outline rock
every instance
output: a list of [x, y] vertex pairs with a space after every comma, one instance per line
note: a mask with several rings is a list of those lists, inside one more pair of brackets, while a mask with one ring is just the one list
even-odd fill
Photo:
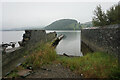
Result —
[[17, 75], [18, 74], [20, 76], [25, 77], [31, 74], [32, 70], [26, 69], [18, 71]]
[[23, 63], [19, 63], [15, 66], [17, 67], [21, 65]]
[[23, 34], [23, 37], [26, 38], [30, 37], [32, 35], [30, 34]]
[[50, 69], [42, 68], [41, 67], [42, 70], [51, 71]]
[[63, 55], [68, 57], [70, 56], [64, 53], [63, 54]]
[[32, 66], [28, 66], [27, 69], [32, 70], [33, 70]]
[[18, 41], [19, 46], [22, 46], [22, 41]]

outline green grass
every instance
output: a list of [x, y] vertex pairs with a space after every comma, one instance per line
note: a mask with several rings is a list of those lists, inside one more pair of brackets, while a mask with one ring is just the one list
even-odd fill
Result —
[[11, 73], [6, 76], [9, 78], [18, 77], [20, 76], [16, 73], [18, 72], [15, 68], [15, 70], [11, 72]]
[[83, 77], [86, 78], [120, 78], [119, 75], [120, 77], [120, 69], [118, 67], [118, 60], [114, 57], [108, 54], [104, 53], [97, 52], [93, 53], [88, 53], [87, 55], [80, 57], [71, 57], [59, 56], [57, 55], [55, 49], [51, 46], [52, 45], [48, 43], [46, 44], [39, 44], [32, 50], [31, 54], [28, 54], [28, 52], [26, 53], [30, 56], [26, 56], [26, 60], [23, 64], [23, 66], [19, 66], [15, 71], [11, 72], [13, 73], [8, 76], [12, 77], [10, 76], [14, 77], [18, 76], [16, 70], [19, 71], [19, 70], [24, 69], [28, 66], [32, 66], [33, 68], [34, 69], [39, 68], [43, 65], [52, 63], [54, 64], [56, 62], [60, 63], [67, 68], [68, 68], [72, 71], [80, 75], [83, 74]]
[[83, 77], [88, 78], [120, 78], [119, 75], [120, 77], [120, 69], [118, 67], [118, 60], [116, 58], [105, 53], [95, 52], [97, 53], [91, 53], [86, 55], [82, 57], [58, 57], [57, 60], [59, 62], [66, 67], [71, 69], [73, 71], [78, 74], [83, 74]]
[[27, 65], [30, 65], [34, 68], [38, 68], [45, 64], [48, 64], [55, 60], [57, 55], [55, 50], [54, 49], [51, 45], [47, 43], [48, 44], [43, 44], [36, 48], [34, 52], [32, 52], [34, 53], [27, 57], [27, 58], [25, 62]]
[[50, 43], [44, 43], [40, 44], [35, 45], [35, 46], [32, 50], [31, 48], [31, 53], [29, 50], [28, 52], [26, 48], [24, 58], [27, 60], [23, 63], [21, 63], [23, 64], [17, 67], [8, 75], [6, 76], [10, 78], [15, 77], [19, 77], [19, 74], [18, 76], [17, 72], [26, 68], [29, 66], [32, 66], [33, 68], [34, 69], [39, 68], [43, 65], [52, 63], [52, 61], [56, 60], [57, 55], [55, 50], [54, 47], [52, 47]]
[[114, 57], [108, 54], [104, 53], [97, 52], [93, 53], [88, 53], [87, 55], [80, 57], [69, 57], [61, 56], [57, 56], [56, 52], [53, 47], [52, 48], [50, 44], [42, 44], [42, 45], [38, 47], [33, 51], [34, 53], [27, 57], [27, 59], [25, 63], [28, 65], [30, 65], [34, 68], [40, 68], [42, 65], [52, 63], [54, 61], [56, 61], [60, 63], [64, 66], [68, 68], [70, 68], [70, 70], [80, 75], [81, 74], [83, 74], [83, 77], [88, 78], [120, 78], [119, 75], [120, 77], [119, 73], [120, 75], [120, 69], [118, 67], [118, 60]]

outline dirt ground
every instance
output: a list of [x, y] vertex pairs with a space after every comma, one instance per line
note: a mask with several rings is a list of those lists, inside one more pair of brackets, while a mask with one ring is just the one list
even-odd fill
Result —
[[34, 73], [26, 77], [27, 78], [81, 78], [81, 76], [76, 74], [71, 71], [69, 71], [71, 70], [64, 67], [59, 63], [56, 64], [54, 64], [44, 65], [42, 68], [34, 70]]

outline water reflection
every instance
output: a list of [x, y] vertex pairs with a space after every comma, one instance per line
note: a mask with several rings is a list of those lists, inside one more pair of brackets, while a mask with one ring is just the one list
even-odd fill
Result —
[[65, 54], [77, 56], [82, 56], [81, 49], [81, 41], [80, 36], [81, 32], [79, 31], [56, 31], [58, 35], [62, 34], [66, 36], [60, 41], [60, 42], [56, 48], [57, 53], [60, 54], [67, 53]]

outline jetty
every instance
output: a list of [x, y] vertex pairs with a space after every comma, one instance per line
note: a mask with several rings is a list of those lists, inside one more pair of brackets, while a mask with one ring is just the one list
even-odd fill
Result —
[[56, 47], [61, 40], [64, 36], [62, 33], [61, 35], [60, 35], [53, 40], [52, 42], [52, 46], [55, 47]]

